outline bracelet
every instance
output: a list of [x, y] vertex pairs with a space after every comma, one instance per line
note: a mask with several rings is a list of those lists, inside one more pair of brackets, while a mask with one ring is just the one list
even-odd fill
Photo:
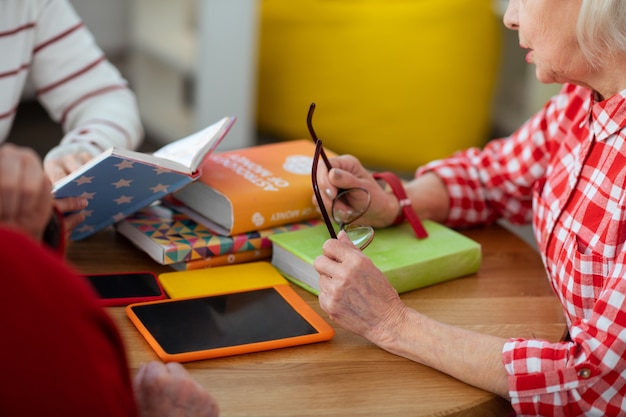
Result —
[[420, 239], [428, 237], [428, 234], [418, 216], [412, 209], [410, 200], [408, 197], [400, 179], [396, 175], [391, 172], [373, 173], [374, 179], [381, 179], [387, 183], [398, 200], [401, 208], [399, 215], [391, 225], [396, 225], [403, 222], [405, 219], [408, 220], [416, 235]]

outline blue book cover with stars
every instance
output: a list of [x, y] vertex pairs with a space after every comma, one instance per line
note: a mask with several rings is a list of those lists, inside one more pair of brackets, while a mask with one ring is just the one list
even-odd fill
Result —
[[90, 161], [78, 170], [56, 183], [53, 188], [54, 198], [81, 196], [88, 198], [88, 207], [84, 210], [85, 220], [76, 227], [70, 236], [71, 240], [80, 240], [121, 220], [141, 209], [192, 182], [199, 177], [198, 164], [213, 151], [227, 133], [234, 121], [234, 117], [227, 117], [199, 132], [169, 144], [153, 154], [148, 154], [117, 148], [111, 148]]

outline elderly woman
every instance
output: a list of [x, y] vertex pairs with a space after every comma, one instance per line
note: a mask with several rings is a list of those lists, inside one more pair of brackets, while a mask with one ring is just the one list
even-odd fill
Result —
[[[456, 228], [488, 223], [502, 217], [516, 223], [532, 222], [547, 274], [567, 318], [570, 338], [557, 344], [541, 340], [505, 339], [479, 334], [439, 323], [407, 307], [366, 255], [354, 247], [344, 233], [324, 244], [323, 253], [314, 264], [320, 275], [320, 304], [333, 320], [391, 352], [432, 367], [465, 382], [508, 398], [519, 415], [617, 415], [626, 412], [626, 125], [626, 3], [622, 0], [510, 0], [504, 19], [506, 27], [519, 32], [520, 46], [528, 51], [525, 61], [536, 66], [536, 76], [543, 83], [564, 83], [560, 93], [510, 137], [492, 141], [482, 150], [470, 149], [419, 168], [414, 179], [405, 186], [412, 208], [422, 218], [441, 222]], [[325, 190], [328, 203], [339, 189], [362, 186], [370, 190], [372, 205], [359, 221], [379, 227], [391, 225], [402, 211], [396, 196], [381, 189], [371, 176], [353, 156], [341, 156], [331, 160], [333, 170], [318, 170], [320, 188]]]

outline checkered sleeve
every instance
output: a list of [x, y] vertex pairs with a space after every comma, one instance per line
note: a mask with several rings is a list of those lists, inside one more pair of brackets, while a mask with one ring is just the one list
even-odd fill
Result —
[[[513, 407], [520, 416], [622, 416], [626, 410], [626, 254], [625, 244], [626, 216], [624, 186], [624, 141], [626, 126], [623, 115], [623, 99], [617, 95], [612, 102], [594, 104], [589, 89], [567, 85], [547, 106], [510, 137], [490, 142], [483, 150], [471, 149], [432, 163], [418, 170], [416, 175], [433, 172], [440, 176], [448, 187], [451, 208], [448, 223], [454, 227], [490, 222], [501, 216], [517, 223], [534, 219], [536, 229], [548, 232], [551, 238], [539, 244], [550, 281], [561, 303], [568, 323], [569, 339], [561, 342], [537, 340], [509, 339], [502, 350], [503, 364], [508, 374], [509, 393]], [[590, 131], [598, 137], [591, 146], [583, 140]], [[550, 216], [552, 207], [561, 207], [557, 220]], [[583, 169], [574, 169], [580, 158], [587, 158]], [[567, 208], [557, 205], [567, 197]]]
[[473, 148], [457, 153], [448, 158], [432, 162], [418, 169], [416, 173], [416, 177], [428, 172], [435, 172], [445, 182], [450, 198], [450, 211], [446, 224], [452, 227], [464, 227], [479, 224], [491, 223], [502, 216], [514, 224], [526, 224], [532, 220], [532, 207], [533, 187], [536, 181], [544, 175], [549, 159], [549, 121], [561, 101], [555, 97], [545, 108], [530, 119], [518, 130], [509, 137], [490, 141], [483, 149]]
[[503, 361], [509, 377], [509, 388], [512, 404], [519, 415], [564, 416], [584, 415], [589, 416], [613, 416], [622, 415], [626, 400], [626, 373], [626, 290], [624, 256], [620, 255], [621, 261], [615, 268], [594, 304], [593, 311], [589, 318], [579, 320], [570, 326], [571, 341], [555, 343], [537, 340], [510, 339], [503, 348]]

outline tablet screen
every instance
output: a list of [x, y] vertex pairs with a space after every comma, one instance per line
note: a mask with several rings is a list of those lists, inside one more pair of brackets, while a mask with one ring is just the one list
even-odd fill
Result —
[[[163, 302], [139, 304], [128, 306], [145, 329], [167, 356], [173, 359], [176, 355], [192, 352], [205, 351], [270, 342], [269, 346], [245, 349], [240, 352], [223, 351], [219, 354], [199, 356], [191, 358], [182, 357], [177, 360], [187, 360], [281, 347], [271, 344], [276, 341], [303, 338], [299, 344], [306, 343], [306, 336], [320, 334], [320, 330], [315, 327], [297, 311], [275, 287], [219, 295], [170, 300]], [[315, 314], [312, 309], [310, 313]]]

